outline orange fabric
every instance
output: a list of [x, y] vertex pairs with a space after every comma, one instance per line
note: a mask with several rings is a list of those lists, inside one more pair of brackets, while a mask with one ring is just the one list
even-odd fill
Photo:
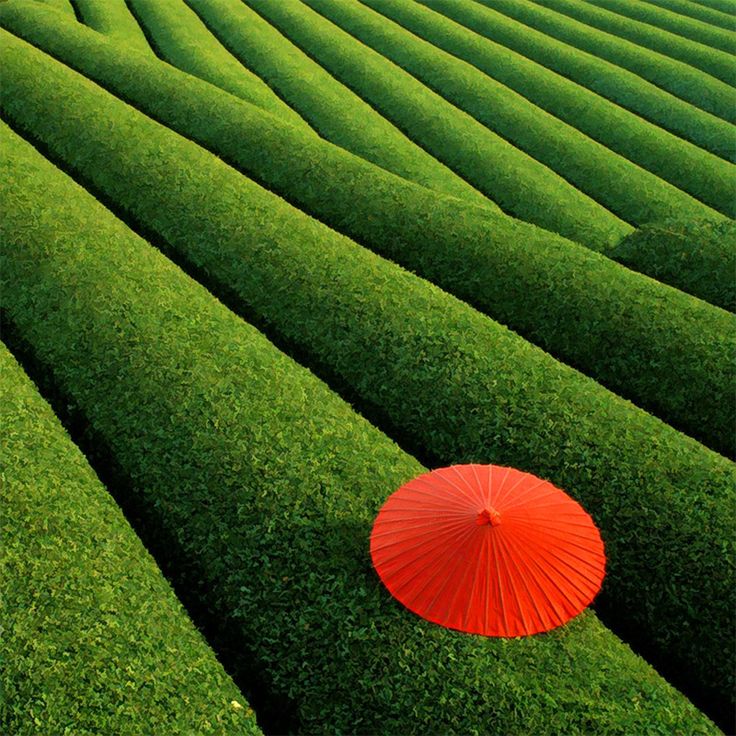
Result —
[[376, 571], [392, 595], [412, 611], [426, 619], [452, 629], [491, 636], [511, 637], [538, 633], [558, 627], [584, 610], [598, 593], [605, 573], [604, 544], [592, 519], [577, 502], [547, 481], [511, 468], [472, 464], [439, 469], [415, 478], [392, 494], [378, 513], [371, 535], [371, 554]]

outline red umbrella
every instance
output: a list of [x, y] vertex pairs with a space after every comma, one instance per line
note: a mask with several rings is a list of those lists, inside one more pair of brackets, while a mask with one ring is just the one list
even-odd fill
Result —
[[375, 569], [390, 592], [405, 606], [425, 619], [453, 629], [491, 636], [511, 637], [542, 632], [562, 625], [587, 607], [599, 591], [605, 572], [605, 555], [600, 533], [591, 518], [577, 502], [548, 482], [515, 469], [490, 465], [469, 464], [438, 469], [415, 478], [391, 495], [378, 513], [371, 536], [371, 553]]

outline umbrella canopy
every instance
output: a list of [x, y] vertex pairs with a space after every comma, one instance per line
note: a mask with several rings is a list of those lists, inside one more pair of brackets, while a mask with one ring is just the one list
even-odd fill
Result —
[[391, 495], [378, 513], [371, 535], [371, 554], [376, 571], [393, 596], [413, 612], [433, 622], [457, 630], [491, 636], [513, 637], [543, 632], [562, 625], [587, 607], [599, 590], [606, 570], [603, 541], [592, 519], [576, 501], [548, 482], [515, 469], [490, 465], [469, 464], [438, 469], [415, 478]]

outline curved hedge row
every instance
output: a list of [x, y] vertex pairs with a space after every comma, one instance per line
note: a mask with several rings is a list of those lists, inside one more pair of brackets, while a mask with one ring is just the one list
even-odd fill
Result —
[[[274, 701], [297, 707], [299, 733], [432, 733], [497, 735], [618, 733], [717, 734], [716, 728], [587, 612], [547, 635], [507, 640], [470, 636], [431, 624], [409, 613], [389, 595], [372, 569], [367, 546], [372, 520], [388, 494], [425, 469], [364, 420], [316, 378], [284, 355], [37, 155], [18, 153], [2, 180], [4, 262], [0, 270], [10, 318], [64, 394], [105, 441], [151, 518], [172, 541], [170, 550], [180, 569], [189, 569], [207, 606], [239, 636], [230, 640], [270, 678]], [[365, 252], [360, 261], [375, 264], [377, 286], [382, 274], [398, 271]], [[430, 303], [445, 308], [446, 299], [436, 288], [418, 286]], [[421, 282], [405, 273], [400, 280], [413, 292]], [[536, 353], [510, 334], [502, 339]], [[415, 333], [410, 339], [429, 346], [432, 341]], [[481, 319], [466, 309], [470, 323]]]
[[276, 95], [260, 78], [237, 61], [219, 42], [190, 8], [180, 0], [128, 0], [129, 4], [154, 45], [159, 55], [174, 66], [211, 83], [230, 93], [307, 130], [311, 130], [306, 122]]
[[622, 67], [702, 109], [732, 123], [736, 123], [736, 92], [732, 87], [710, 75], [685, 63], [660, 54], [629, 41], [593, 28], [568, 16], [548, 9], [532, 2], [521, 3], [516, 0], [476, 0], [481, 3], [565, 43]]
[[[441, 465], [472, 460], [517, 466], [551, 480], [582, 501], [600, 525], [608, 546], [607, 597], [625, 619], [638, 627], [667, 662], [697, 674], [697, 680], [723, 696], [735, 668], [725, 655], [732, 627], [736, 588], [724, 573], [724, 540], [736, 539], [736, 518], [726, 512], [736, 478], [735, 465], [616, 396], [445, 293], [335, 233], [254, 184], [204, 150], [159, 125], [14, 37], [3, 34], [2, 56], [5, 73], [4, 111], [17, 125], [31, 132], [76, 172], [157, 237], [242, 312], [257, 320], [410, 443]], [[736, 331], [717, 333], [720, 349], [729, 354]], [[613, 302], [629, 317], [626, 298]], [[661, 303], [650, 311], [671, 316]], [[159, 289], [148, 284], [145, 290], [159, 298]], [[727, 313], [709, 307], [712, 314], [732, 319]]]
[[[2, 509], [0, 559], [3, 653], [0, 671], [0, 731], [17, 736], [72, 733], [138, 735], [142, 733], [248, 735], [260, 734], [252, 711], [189, 619], [160, 571], [84, 458], [6, 348], [0, 342], [0, 424], [3, 429]], [[3, 127], [3, 159], [18, 146], [17, 140], [10, 141]], [[15, 232], [16, 259], [28, 259], [21, 237]], [[32, 218], [38, 218], [48, 202], [40, 191]], [[26, 185], [16, 163], [9, 169]], [[8, 203], [13, 208], [20, 202], [12, 197]]]
[[554, 72], [639, 115], [645, 119], [727, 160], [736, 159], [736, 132], [731, 124], [680, 99], [631, 72], [590, 54], [574, 48], [472, 0], [417, 0], [417, 2], [436, 11], [495, 42], [508, 48]]
[[710, 4], [705, 0], [696, 1], [688, 0], [647, 0], [651, 4], [656, 5], [671, 11], [729, 31], [736, 29], [736, 18], [734, 14], [736, 8], [726, 0], [711, 0]]
[[43, 3], [60, 11], [68, 14], [76, 18], [75, 12], [70, 0], [37, 0], [37, 2]]
[[736, 312], [736, 222], [728, 220], [718, 222], [706, 221], [662, 223], [640, 229], [623, 240], [613, 251], [613, 257], [631, 268], [644, 271], [656, 279], [686, 291], [732, 312]]
[[138, 23], [131, 13], [125, 0], [75, 0], [78, 11], [82, 21], [88, 26], [97, 31], [112, 38], [119, 40], [140, 51], [152, 54], [152, 50]]
[[[523, 151], [547, 166], [583, 192], [628, 223], [639, 226], [680, 216], [706, 217], [719, 214], [671, 184], [638, 166], [545, 111], [464, 61], [419, 38], [391, 20], [356, 0], [301, 0], [307, 5], [411, 74], [430, 88]], [[723, 163], [724, 174], [719, 178], [713, 169], [711, 180], [715, 185], [710, 197], [719, 211], [736, 217], [736, 167]], [[400, 7], [411, 10], [410, 4], [399, 3]]]
[[[476, 187], [508, 213], [597, 249], [604, 249], [631, 232], [630, 226], [550, 170], [429, 89], [406, 72], [297, 0], [282, 0], [278, 3], [234, 0], [191, 0], [190, 4], [209, 20], [220, 13], [222, 7], [253, 8], [290, 40], [281, 39], [281, 48], [292, 41], [341, 82], [354, 91], [405, 132], [409, 137]], [[231, 32], [251, 36], [251, 27], [247, 24], [247, 12], [233, 10], [233, 19], [218, 26], [236, 49]], [[247, 48], [237, 51], [245, 58], [249, 58]]]
[[[505, 47], [501, 46], [419, 3], [406, 3], [401, 0], [361, 0], [364, 4], [392, 19], [431, 43], [464, 60], [522, 95], [532, 102], [633, 162], [720, 211], [733, 212], [736, 197], [736, 170], [733, 165], [662, 129], [593, 92]], [[736, 155], [736, 128], [732, 128], [729, 154]]]
[[[646, 23], [633, 20], [618, 13], [597, 7], [595, 2], [585, 2], [581, 0], [533, 0], [535, 4], [541, 5], [570, 17], [593, 28], [631, 42], [643, 48], [681, 62], [716, 78], [729, 85], [733, 85], [736, 80], [736, 70], [731, 54], [696, 42]], [[645, 7], [646, 3], [635, 3]], [[656, 9], [649, 11], [657, 13]]]
[[[201, 144], [308, 213], [454, 293], [584, 372], [726, 453], [733, 452], [730, 432], [735, 410], [727, 392], [732, 375], [729, 352], [719, 335], [735, 330], [732, 318], [698, 301], [629, 272], [579, 246], [527, 224], [470, 207], [407, 183], [333, 146], [290, 128], [200, 81], [160, 64], [141, 59], [81, 28], [63, 24], [38, 12], [21, 14], [0, 8], [0, 20], [109, 88], [150, 115]], [[89, 102], [91, 107], [109, 106], [100, 94]], [[685, 347], [673, 352], [674, 342]]]
[[[733, 32], [736, 26], [732, 18], [731, 24], [722, 28], [715, 27], [710, 23], [677, 11], [673, 12], [674, 8], [663, 7], [667, 2], [652, 3], [632, 3], [625, 0], [589, 0], [592, 4], [678, 35], [697, 43], [732, 54], [736, 51], [736, 36]], [[671, 0], [669, 4], [690, 12], [692, 7], [699, 8], [694, 3]], [[701, 13], [714, 15], [717, 21], [723, 22], [722, 18], [713, 11], [700, 7]]]
[[205, 4], [194, 0], [187, 0], [189, 5], [235, 57], [262, 79], [325, 139], [385, 169], [431, 189], [455, 196], [478, 205], [498, 209], [496, 205], [447, 167], [414, 143], [401, 131], [345, 86], [341, 84], [239, 0], [211, 0]]

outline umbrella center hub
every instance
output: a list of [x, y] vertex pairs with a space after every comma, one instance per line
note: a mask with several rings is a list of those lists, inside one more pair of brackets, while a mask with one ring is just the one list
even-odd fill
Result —
[[477, 525], [489, 525], [493, 527], [497, 526], [501, 524], [501, 515], [497, 510], [490, 506], [482, 510], [478, 513], [476, 521]]

